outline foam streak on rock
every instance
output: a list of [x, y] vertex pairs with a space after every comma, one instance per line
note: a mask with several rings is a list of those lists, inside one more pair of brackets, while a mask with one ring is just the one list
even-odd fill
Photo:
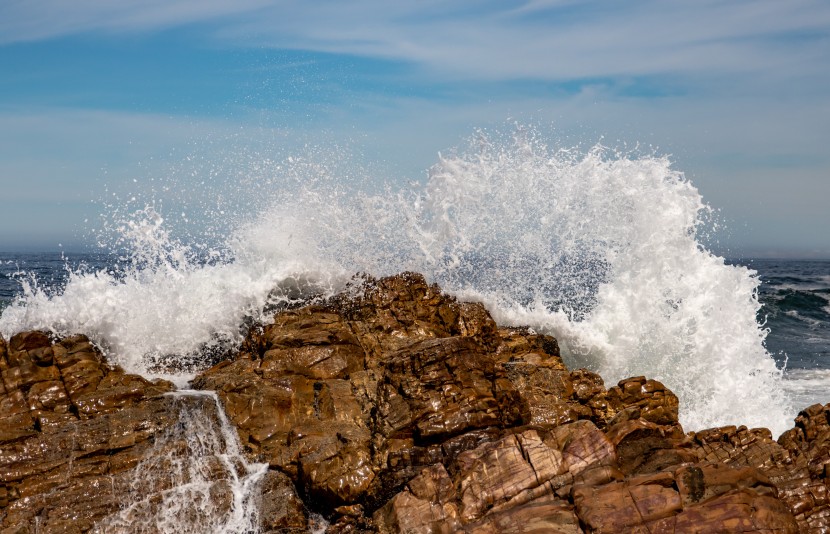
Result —
[[179, 421], [156, 440], [154, 447], [136, 468], [136, 475], [131, 484], [131, 502], [126, 503], [122, 511], [100, 522], [93, 532], [150, 532], [183, 534], [212, 532], [239, 533], [253, 532], [259, 530], [258, 497], [258, 485], [267, 470], [267, 464], [249, 464], [241, 452], [235, 430], [230, 424], [214, 392], [184, 390], [170, 394], [178, 397]]

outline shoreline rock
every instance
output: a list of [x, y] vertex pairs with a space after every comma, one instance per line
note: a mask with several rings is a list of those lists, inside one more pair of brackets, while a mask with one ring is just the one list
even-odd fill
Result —
[[[600, 532], [821, 532], [830, 527], [827, 479], [830, 461], [830, 405], [810, 407], [798, 416], [795, 427], [774, 441], [768, 430], [733, 426], [686, 433], [678, 423], [678, 398], [658, 381], [633, 376], [608, 389], [596, 373], [565, 368], [555, 338], [520, 328], [499, 328], [481, 304], [458, 302], [413, 272], [376, 280], [365, 276], [331, 300], [275, 313], [274, 323], [254, 328], [234, 356], [198, 374], [192, 387], [216, 391], [250, 459], [270, 465], [261, 508], [262, 532], [304, 532], [311, 512], [330, 520], [329, 532], [467, 532], [471, 533]], [[164, 393], [174, 388], [167, 382], [153, 383], [110, 366], [83, 335], [54, 341], [44, 333], [28, 332], [0, 342], [0, 533], [33, 531], [35, 523], [52, 531], [85, 532], [118, 509], [119, 491], [111, 481], [126, 479], [159, 434], [175, 422]], [[105, 481], [111, 485], [106, 499], [97, 495]]]

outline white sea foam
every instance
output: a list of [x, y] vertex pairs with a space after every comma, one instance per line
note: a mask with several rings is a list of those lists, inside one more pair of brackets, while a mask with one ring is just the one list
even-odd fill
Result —
[[335, 290], [347, 275], [360, 271], [382, 276], [405, 270], [417, 270], [460, 297], [484, 301], [500, 323], [529, 325], [559, 337], [569, 363], [598, 370], [610, 385], [627, 376], [644, 375], [661, 380], [681, 398], [681, 420], [688, 429], [738, 423], [781, 431], [789, 426], [792, 411], [782, 385], [781, 373], [763, 347], [766, 331], [756, 323], [758, 278], [747, 268], [727, 265], [700, 244], [699, 230], [708, 210], [695, 187], [663, 157], [616, 152], [600, 146], [585, 150], [550, 148], [530, 133], [520, 132], [509, 140], [478, 136], [467, 150], [440, 157], [425, 186], [402, 190], [368, 191], [342, 184], [337, 170], [294, 159], [272, 169], [308, 179], [273, 181], [297, 185], [263, 192], [258, 214], [237, 225], [207, 265], [203, 247], [198, 254], [170, 237], [160, 216], [151, 209], [140, 210], [122, 226], [127, 250], [133, 250], [133, 267], [121, 273], [74, 274], [60, 297], [33, 290], [0, 316], [0, 329], [5, 335], [28, 328], [86, 332], [111, 349], [114, 356], [130, 369], [147, 372], [147, 362], [169, 354], [191, 354], [211, 340], [238, 341], [241, 318], [258, 313], [272, 288], [287, 277], [302, 275], [318, 284], [318, 290]]
[[795, 405], [801, 409], [805, 408], [814, 404], [826, 404], [828, 401], [826, 392], [830, 390], [830, 370], [824, 369], [795, 369], [786, 373], [783, 384], [785, 389], [791, 397]]

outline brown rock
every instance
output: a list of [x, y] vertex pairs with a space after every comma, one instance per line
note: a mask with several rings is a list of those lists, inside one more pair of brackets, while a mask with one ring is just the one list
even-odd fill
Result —
[[830, 528], [830, 503], [824, 477], [816, 469], [810, 470], [808, 457], [810, 449], [804, 440], [788, 441], [794, 437], [803, 436], [797, 420], [797, 427], [783, 434], [779, 441], [791, 447], [787, 448], [772, 440], [770, 430], [730, 426], [705, 430], [693, 434], [693, 441], [701, 457], [708, 462], [735, 466], [754, 467], [764, 474], [776, 488], [778, 496], [789, 508], [795, 516], [801, 532], [820, 531], [824, 528]]
[[[458, 302], [414, 272], [381, 279], [359, 278], [341, 296], [277, 313], [272, 324], [253, 327], [236, 355], [202, 373], [192, 385], [216, 391], [249, 456], [272, 466], [262, 483], [260, 515], [262, 532], [304, 532], [320, 511], [330, 522], [330, 533], [382, 532], [467, 533], [614, 532], [822, 532], [830, 516], [825, 481], [830, 463], [830, 407], [809, 407], [777, 444], [766, 431], [729, 427], [685, 435], [677, 420], [677, 398], [659, 382], [635, 376], [606, 391], [602, 378], [588, 370], [569, 371], [562, 362], [556, 339], [521, 328], [498, 328], [482, 304]], [[173, 489], [174, 477], [136, 478], [137, 471], [174, 472], [191, 445], [175, 433], [193, 425], [193, 417], [180, 417], [180, 400], [164, 395], [173, 385], [151, 382], [108, 365], [98, 350], [82, 335], [54, 341], [47, 334], [34, 331], [0, 344], [0, 533], [37, 528], [51, 532], [128, 532], [139, 521], [163, 510], [163, 493]], [[199, 469], [211, 482], [180, 518], [210, 530], [197, 511], [204, 498], [219, 512], [230, 509], [228, 465], [208, 455]]]
[[379, 533], [386, 534], [398, 533], [419, 534], [452, 533], [460, 527], [457, 517], [457, 511], [452, 503], [445, 505], [436, 504], [424, 499], [420, 499], [408, 491], [403, 491], [391, 499], [387, 505], [375, 512], [373, 519]]
[[272, 466], [286, 473], [312, 497], [335, 506], [355, 501], [368, 488], [374, 477], [370, 448], [371, 436], [363, 411], [346, 380], [314, 380], [294, 373], [267, 380], [257, 372], [260, 362], [240, 360], [228, 365], [220, 365], [202, 375], [195, 383], [201, 388], [215, 389], [223, 400], [229, 419], [236, 425], [243, 443]]
[[[126, 485], [132, 475], [129, 470], [137, 465], [147, 448], [148, 440], [173, 423], [168, 400], [159, 396], [173, 386], [153, 383], [108, 367], [101, 356], [83, 336], [69, 338], [54, 345], [46, 333], [28, 332], [13, 336], [8, 348], [9, 360], [4, 359], [3, 373], [4, 383], [0, 404], [6, 416], [0, 420], [0, 485], [3, 505], [0, 514], [0, 532], [9, 529], [37, 529], [50, 532], [87, 532], [98, 521], [119, 508], [124, 497], [113, 490]], [[85, 410], [70, 393], [73, 384], [79, 383], [71, 370], [85, 361], [85, 372], [101, 377], [96, 383], [86, 383], [87, 402], [95, 405], [95, 410]], [[120, 402], [120, 388], [128, 384], [132, 390], [131, 403]], [[84, 413], [84, 419], [79, 420], [78, 413]]]
[[777, 441], [794, 456], [803, 457], [806, 462], [812, 478], [824, 477], [825, 465], [830, 464], [830, 404], [824, 406], [816, 404], [800, 412], [795, 421], [795, 427], [784, 433]]
[[[9, 341], [7, 349], [8, 364], [12, 367], [17, 367], [24, 363], [35, 363], [35, 360], [46, 360], [47, 366], [50, 359], [47, 355], [49, 348], [52, 344], [51, 338], [47, 333], [38, 331], [29, 331], [14, 335]], [[35, 354], [30, 354], [31, 350]]]
[[491, 356], [481, 350], [480, 346], [468, 338], [454, 337], [417, 342], [388, 356], [384, 372], [384, 380], [379, 387], [379, 410], [383, 433], [389, 437], [406, 429], [420, 439], [446, 438], [468, 430], [500, 424], [502, 416], [493, 389], [494, 362]]
[[489, 514], [479, 522], [464, 526], [463, 532], [473, 534], [579, 534], [583, 532], [571, 505], [550, 495], [546, 495], [520, 506], [500, 512]]
[[623, 482], [614, 482], [600, 486], [576, 486], [573, 491], [573, 500], [580, 520], [589, 527], [590, 532], [620, 532], [633, 531], [647, 523], [672, 516], [681, 511], [681, 501], [677, 492], [671, 486], [673, 480], [671, 475], [643, 475], [629, 479]]
[[783, 534], [794, 534], [800, 531], [790, 512], [783, 503], [771, 496], [759, 495], [751, 490], [736, 490], [717, 497], [698, 506], [686, 509], [677, 515], [650, 525], [651, 531], [682, 532], [698, 533], [721, 532], [725, 533], [756, 532]]
[[679, 426], [661, 426], [639, 418], [614, 423], [606, 431], [608, 438], [614, 445], [622, 472], [628, 475], [657, 472], [684, 463], [693, 463], [699, 460], [697, 452], [692, 448]]
[[[484, 346], [490, 350], [495, 349], [503, 343], [502, 333], [484, 306], [480, 303], [466, 302], [458, 303], [459, 309], [459, 313], [456, 324], [451, 330], [454, 335], [475, 338]], [[558, 357], [558, 345], [554, 349], [550, 346], [549, 350], [555, 350]], [[555, 345], [555, 340], [550, 338]]]
[[496, 506], [507, 502], [526, 491], [545, 484], [549, 485], [548, 491], [570, 482], [570, 477], [563, 476], [569, 471], [562, 452], [546, 444], [535, 430], [528, 430], [521, 434], [515, 435], [511, 434], [496, 442], [485, 444], [473, 450], [461, 454], [456, 461], [458, 465], [456, 479], [459, 488], [461, 507], [461, 517], [464, 522], [470, 522], [479, 518], [488, 510]]
[[622, 482], [614, 482], [601, 486], [576, 486], [573, 491], [573, 497], [579, 519], [593, 532], [618, 532], [631, 531], [654, 532], [797, 532], [798, 528], [793, 516], [784, 504], [775, 497], [775, 490], [765, 478], [752, 468], [734, 469], [725, 466], [703, 464], [683, 467], [676, 471], [634, 476]]
[[[440, 338], [459, 334], [461, 329], [459, 323], [461, 308], [454, 298], [442, 294], [437, 285], [428, 285], [421, 274], [405, 272], [399, 275], [378, 279], [365, 277], [352, 286], [340, 297], [333, 299], [332, 304], [344, 314], [367, 353], [372, 356], [372, 361], [382, 362], [385, 355], [417, 340]], [[468, 318], [463, 321], [467, 332], [487, 331], [486, 321], [482, 322], [473, 318], [476, 314], [468, 310]], [[481, 323], [478, 327], [471, 326]]]
[[293, 531], [298, 534], [307, 532], [308, 519], [304, 504], [297, 494], [294, 485], [286, 475], [270, 469], [261, 482], [261, 503], [259, 509], [261, 526], [263, 534], [288, 534]]
[[588, 469], [600, 466], [611, 466], [616, 467], [617, 461], [616, 452], [613, 445], [604, 434], [591, 421], [580, 421], [553, 429], [545, 440], [548, 444], [561, 451], [567, 470], [571, 475], [576, 476]]
[[438, 464], [424, 470], [410, 481], [407, 488], [395, 496], [382, 508], [376, 511], [373, 518], [379, 532], [383, 533], [400, 532], [422, 532], [426, 533], [439, 532], [451, 532], [460, 526], [458, 508], [454, 501], [456, 496], [453, 484], [442, 464]]
[[609, 402], [619, 405], [623, 408], [630, 407], [636, 407], [639, 411], [641, 418], [659, 425], [678, 425], [678, 398], [660, 382], [642, 377], [632, 377], [624, 380], [608, 391]]
[[497, 372], [504, 377], [505, 385], [497, 382], [496, 386], [500, 395], [504, 398], [502, 411], [507, 413], [510, 407], [515, 409], [523, 424], [538, 426], [556, 426], [592, 416], [592, 409], [573, 399], [575, 393], [571, 375], [559, 356], [559, 349], [555, 339], [551, 337], [532, 334], [525, 329], [501, 329], [502, 341], [497, 350], [496, 356], [499, 363]]
[[590, 419], [596, 424], [602, 428], [616, 415], [620, 408], [616, 399], [610, 399], [601, 377], [597, 374], [585, 369], [578, 369], [570, 373], [570, 379], [573, 386], [573, 399], [591, 411]]

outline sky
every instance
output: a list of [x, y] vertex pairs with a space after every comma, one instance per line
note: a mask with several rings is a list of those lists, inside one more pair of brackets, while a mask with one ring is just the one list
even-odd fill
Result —
[[257, 159], [281, 158], [310, 144], [339, 146], [399, 181], [423, 179], [439, 153], [460, 144], [479, 128], [501, 128], [514, 123], [533, 125], [564, 144], [646, 146], [668, 156], [692, 180], [726, 226], [711, 245], [726, 256], [830, 258], [830, 4], [824, 0], [634, 0], [627, 2], [585, 0], [471, 1], [444, 2], [221, 0], [4, 0], [0, 5], [0, 251], [78, 249], [93, 243], [90, 231], [110, 195], [130, 195], [130, 187], [164, 173], [197, 176], [208, 165], [231, 177]]

